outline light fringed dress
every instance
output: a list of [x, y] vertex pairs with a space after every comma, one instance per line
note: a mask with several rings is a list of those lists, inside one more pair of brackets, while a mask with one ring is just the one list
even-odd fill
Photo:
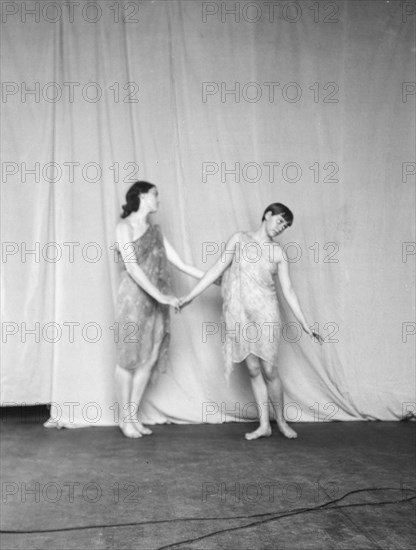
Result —
[[[130, 371], [135, 371], [157, 361], [157, 367], [154, 372], [163, 372], [166, 366], [170, 335], [170, 327], [169, 306], [161, 304], [144, 291], [127, 272], [123, 263], [124, 268], [121, 275], [121, 279], [118, 291], [116, 307], [116, 319], [118, 324], [117, 345], [117, 353], [118, 363], [121, 367]], [[150, 281], [165, 295], [169, 292], [170, 281], [165, 250], [162, 235], [158, 225], [150, 225], [145, 233], [138, 239], [129, 244], [127, 250], [130, 261], [137, 263]]]
[[273, 260], [273, 243], [266, 245], [257, 241], [247, 232], [239, 232], [234, 259], [223, 275], [221, 287], [223, 302], [222, 336], [226, 378], [229, 379], [234, 363], [239, 363], [245, 360], [249, 354], [253, 354], [277, 367], [278, 346], [281, 332], [281, 319], [275, 284], [273, 278], [277, 271], [277, 265]]

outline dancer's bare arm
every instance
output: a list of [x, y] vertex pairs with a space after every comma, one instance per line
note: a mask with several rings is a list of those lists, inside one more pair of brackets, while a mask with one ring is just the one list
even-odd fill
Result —
[[167, 256], [168, 261], [178, 269], [183, 272], [190, 275], [197, 279], [201, 279], [205, 273], [203, 271], [191, 265], [185, 263], [173, 247], [164, 236], [164, 244]]
[[180, 305], [181, 307], [187, 304], [200, 294], [214, 282], [218, 279], [231, 263], [234, 257], [238, 240], [238, 232], [237, 234], [232, 235], [228, 241], [225, 248], [222, 252], [221, 256], [217, 261], [204, 275], [200, 281], [188, 295], [180, 299]]
[[318, 339], [319, 343], [323, 343], [323, 338], [316, 332], [310, 329], [303, 313], [297, 296], [293, 288], [290, 277], [287, 259], [285, 259], [282, 248], [278, 245], [275, 252], [275, 257], [278, 263], [278, 276], [283, 294], [287, 302], [295, 317], [301, 325], [304, 331], [309, 335]]
[[164, 304], [177, 308], [178, 306], [178, 300], [176, 297], [162, 294], [157, 287], [153, 285], [146, 275], [137, 263], [132, 242], [132, 238], [131, 231], [125, 222], [118, 222], [116, 230], [116, 234], [119, 251], [125, 264], [126, 269], [129, 274], [138, 285], [158, 302]]

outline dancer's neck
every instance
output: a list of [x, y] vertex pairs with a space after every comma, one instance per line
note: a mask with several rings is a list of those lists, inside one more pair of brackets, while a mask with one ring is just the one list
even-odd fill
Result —
[[263, 242], [272, 241], [271, 237], [269, 237], [265, 228], [264, 224], [262, 224], [257, 230], [252, 233], [254, 238], [260, 242]]
[[139, 210], [139, 211], [131, 213], [128, 217], [127, 219], [130, 224], [131, 224], [133, 228], [137, 229], [138, 228], [142, 228], [146, 227], [150, 224], [149, 219], [149, 212]]

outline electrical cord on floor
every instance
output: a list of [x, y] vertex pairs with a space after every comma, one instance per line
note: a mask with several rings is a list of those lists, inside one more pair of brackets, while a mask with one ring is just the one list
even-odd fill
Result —
[[[262, 518], [245, 525], [223, 529], [195, 538], [181, 541], [167, 545], [158, 548], [158, 550], [166, 550], [199, 541], [222, 533], [235, 531], [256, 526], [268, 522], [291, 516], [328, 509], [338, 509], [362, 506], [372, 506], [405, 503], [416, 499], [416, 490], [412, 488], [383, 487], [385, 488], [366, 488], [350, 491], [338, 498], [313, 507], [300, 508], [288, 511], [277, 513], [277, 511], [264, 513], [241, 516], [215, 517], [197, 517], [179, 518], [163, 520], [153, 520], [113, 524], [92, 525], [75, 527], [35, 530], [0, 530], [0, 534], [34, 534], [51, 533], [97, 529], [127, 527], [143, 525], [152, 525], [166, 523], [176, 523], [186, 521], [219, 521], [243, 519]], [[410, 491], [414, 493], [414, 496], [402, 499], [377, 502], [369, 502], [346, 504], [339, 506], [333, 506], [350, 495], [366, 492], [385, 491]]]
[[[368, 489], [362, 489], [347, 493], [338, 499], [333, 500], [318, 506], [310, 508], [304, 508], [278, 514], [271, 517], [252, 522], [248, 524], [216, 531], [191, 539], [189, 539], [166, 545], [158, 548], [157, 550], [166, 550], [176, 548], [185, 544], [189, 544], [203, 540], [219, 534], [241, 530], [284, 518], [310, 512], [319, 511], [323, 509], [330, 510], [338, 510], [346, 508], [362, 506], [373, 506], [389, 504], [397, 504], [414, 500], [416, 499], [416, 495], [405, 499], [395, 500], [391, 501], [371, 502], [347, 504], [338, 506], [328, 506], [332, 504], [335, 504], [350, 494], [359, 492], [368, 491]], [[387, 490], [393, 488], [381, 488], [379, 489], [370, 489], [371, 490], [375, 491], [380, 490]], [[254, 516], [248, 516], [247, 519], [250, 517], [256, 517]]]

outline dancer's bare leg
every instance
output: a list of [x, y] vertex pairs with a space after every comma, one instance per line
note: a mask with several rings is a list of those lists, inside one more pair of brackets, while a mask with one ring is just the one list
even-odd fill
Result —
[[131, 438], [137, 438], [141, 437], [140, 432], [135, 428], [133, 419], [136, 417], [137, 410], [136, 412], [137, 406], [131, 401], [131, 395], [133, 380], [133, 373], [117, 365], [115, 373], [115, 382], [118, 405], [119, 426], [125, 436]]
[[[131, 400], [137, 404], [136, 417], [137, 421], [134, 425], [136, 430], [142, 435], [152, 435], [152, 430], [143, 425], [138, 419], [137, 415], [141, 401], [148, 383], [150, 379], [152, 372], [156, 365], [159, 358], [160, 351], [163, 342], [163, 338], [159, 340], [158, 345], [154, 347], [146, 365], [142, 365], [134, 374], [131, 396]], [[161, 332], [163, 329], [163, 318], [159, 316], [159, 324], [158, 328]]]
[[263, 378], [261, 367], [260, 359], [254, 355], [249, 355], [246, 360], [246, 362], [249, 372], [251, 380], [251, 384], [254, 396], [259, 409], [260, 417], [260, 426], [255, 431], [245, 434], [245, 438], [248, 440], [253, 440], [262, 437], [267, 437], [271, 435], [271, 429], [269, 417], [267, 386]]
[[284, 418], [283, 411], [283, 385], [276, 368], [268, 362], [261, 360], [262, 367], [267, 386], [268, 392], [276, 417], [276, 421], [280, 432], [286, 437], [290, 439], [297, 438], [297, 433], [289, 426]]
[[139, 368], [133, 375], [133, 381], [131, 395], [132, 402], [133, 402], [137, 405], [135, 413], [135, 417], [138, 421], [134, 423], [134, 428], [142, 435], [149, 435], [153, 433], [150, 429], [146, 427], [138, 420], [137, 415], [139, 405], [141, 401], [146, 388], [151, 376], [152, 370], [154, 366], [156, 361], [152, 359], [148, 364]]

